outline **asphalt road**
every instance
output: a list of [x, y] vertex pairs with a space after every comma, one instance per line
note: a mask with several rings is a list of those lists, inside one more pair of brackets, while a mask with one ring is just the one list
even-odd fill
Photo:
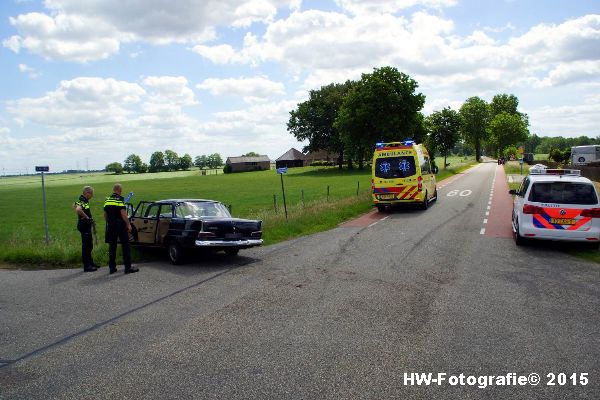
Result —
[[[482, 164], [440, 185], [439, 200], [426, 211], [402, 210], [387, 214], [374, 213], [333, 230], [268, 247], [242, 252], [236, 259], [217, 255], [178, 268], [165, 263], [143, 264], [139, 274], [108, 276], [107, 269], [85, 274], [77, 270], [37, 271], [0, 271], [0, 399], [148, 399], [305, 399], [558, 398], [600, 398], [600, 266], [570, 256], [563, 247], [551, 243], [517, 248], [507, 232], [509, 217], [503, 172], [494, 164]], [[512, 374], [528, 376], [536, 372], [541, 378], [539, 385], [488, 386], [450, 385], [450, 377]], [[444, 382], [429, 386], [410, 384], [410, 373], [446, 373]], [[551, 373], [557, 374], [552, 387], [548, 385]], [[587, 372], [587, 386], [580, 383]]]

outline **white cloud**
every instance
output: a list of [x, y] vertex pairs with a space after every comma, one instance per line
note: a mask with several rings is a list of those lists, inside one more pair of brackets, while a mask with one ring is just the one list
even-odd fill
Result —
[[595, 137], [600, 136], [600, 114], [598, 111], [600, 108], [600, 97], [596, 95], [585, 98], [583, 104], [556, 106], [544, 106], [524, 110], [529, 116], [531, 124], [530, 132], [541, 132], [545, 136], [555, 136], [559, 135], [569, 137], [584, 136]]
[[3, 42], [4, 46], [16, 52], [23, 48], [49, 59], [63, 59], [82, 62], [94, 59], [101, 59], [106, 58], [119, 51], [119, 40], [113, 28], [98, 18], [84, 16], [60, 14], [52, 17], [39, 13], [29, 13], [10, 18], [10, 22], [22, 35], [13, 37]]
[[182, 76], [172, 77], [174, 76], [163, 76], [159, 77], [155, 76], [150, 76], [143, 79], [143, 84], [151, 88], [152, 101], [162, 103], [167, 103], [180, 106], [197, 104], [193, 91], [188, 86], [188, 80]]
[[342, 8], [356, 15], [363, 15], [367, 13], [375, 13], [379, 14], [390, 13], [395, 13], [401, 10], [417, 6], [422, 6], [430, 8], [438, 9], [450, 7], [457, 4], [457, 0], [372, 0], [368, 1], [360, 0], [335, 0], [336, 3]]
[[7, 48], [15, 53], [19, 53], [21, 46], [21, 39], [19, 36], [15, 35], [2, 41], [3, 46]]
[[32, 79], [36, 79], [40, 77], [40, 73], [34, 68], [27, 66], [29, 65], [23, 64], [19, 64], [18, 67], [20, 72], [27, 74], [28, 77]]
[[131, 153], [139, 154], [147, 162], [153, 151], [171, 149], [181, 154], [188, 153], [195, 155], [219, 152], [225, 156], [238, 155], [248, 151], [249, 138], [258, 143], [250, 150], [266, 153], [275, 151], [274, 158], [295, 144], [295, 139], [284, 130], [290, 111], [297, 103], [290, 101], [264, 103], [270, 95], [283, 93], [283, 85], [265, 77], [241, 78], [213, 86], [216, 91], [237, 87], [236, 95], [244, 96], [261, 95], [264, 102], [234, 111], [217, 113], [200, 119], [184, 111], [184, 107], [197, 103], [185, 76], [147, 76], [139, 84], [109, 79], [83, 77], [61, 82], [57, 89], [37, 98], [25, 98], [10, 102], [6, 109], [25, 125], [38, 124], [44, 127], [44, 135], [29, 137], [11, 136], [8, 128], [0, 129], [3, 146], [0, 150], [4, 162], [14, 165], [28, 165], [34, 162], [44, 162], [52, 165], [53, 170], [76, 168], [76, 165], [65, 165], [65, 160], [73, 160], [74, 153], [80, 158], [79, 167], [88, 156], [92, 168], [100, 168], [113, 161], [122, 161]]
[[200, 45], [194, 46], [192, 50], [197, 53], [203, 57], [208, 59], [215, 64], [227, 64], [236, 61], [236, 53], [233, 47], [227, 44], [215, 46], [210, 46]]
[[527, 33], [510, 41], [510, 45], [520, 54], [524, 56], [527, 63], [540, 64], [546, 62], [558, 62], [600, 59], [600, 53], [600, 15], [588, 15], [580, 18], [569, 20], [559, 25], [539, 25], [534, 27]]
[[105, 79], [90, 77], [83, 77], [67, 81], [62, 81], [57, 89], [39, 98], [25, 98], [15, 101], [8, 102], [7, 110], [20, 120], [52, 126], [100, 126], [119, 122], [124, 124], [129, 113], [127, 105], [138, 102], [145, 92], [139, 85], [112, 79]]
[[533, 79], [532, 84], [537, 87], [542, 87], [557, 86], [580, 82], [587, 83], [591, 81], [597, 81], [600, 76], [600, 61], [577, 61], [575, 62], [558, 64], [557, 66], [550, 71], [544, 79], [540, 80]]
[[212, 94], [216, 96], [240, 96], [247, 102], [251, 102], [269, 98], [285, 94], [285, 88], [283, 83], [270, 80], [267, 77], [261, 76], [251, 78], [207, 79], [196, 86], [199, 89], [207, 90]]
[[83, 2], [79, 0], [47, 0], [43, 3], [49, 10], [49, 14], [35, 12], [11, 17], [10, 22], [20, 33], [4, 40], [2, 45], [18, 53], [22, 48], [49, 59], [53, 59], [84, 62], [106, 58], [118, 52], [121, 44], [134, 41], [141, 41], [158, 44], [174, 43], [202, 43], [216, 38], [215, 28], [221, 26], [245, 27], [255, 22], [266, 23], [273, 20], [279, 7], [297, 8], [299, 4], [297, 0], [215, 0], [179, 2], [175, 4], [158, 0], [90, 0]]
[[[272, 22], [261, 37], [247, 34], [242, 48], [236, 51], [229, 45], [203, 46], [194, 50], [217, 63], [242, 63], [257, 65], [267, 62], [277, 62], [287, 66], [292, 75], [309, 74], [305, 85], [308, 89], [332, 82], [331, 77], [337, 82], [356, 78], [357, 71], [368, 72], [374, 67], [392, 65], [416, 78], [424, 85], [457, 86], [466, 89], [505, 86], [509, 87], [556, 84], [563, 82], [592, 79], [595, 69], [586, 64], [567, 66], [563, 63], [600, 60], [600, 15], [588, 15], [556, 25], [537, 25], [525, 34], [502, 43], [480, 30], [473, 31], [469, 36], [456, 35], [453, 21], [421, 11], [415, 12], [408, 18], [389, 14], [349, 16], [341, 13], [310, 10], [292, 13], [286, 18]], [[381, 4], [407, 5], [403, 2], [385, 1]]]

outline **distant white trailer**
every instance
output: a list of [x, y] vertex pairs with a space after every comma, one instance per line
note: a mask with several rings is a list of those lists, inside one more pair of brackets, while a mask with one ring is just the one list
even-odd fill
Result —
[[571, 148], [571, 165], [583, 165], [587, 164], [591, 162], [600, 161], [600, 145], [589, 145], [585, 146], [575, 146]]

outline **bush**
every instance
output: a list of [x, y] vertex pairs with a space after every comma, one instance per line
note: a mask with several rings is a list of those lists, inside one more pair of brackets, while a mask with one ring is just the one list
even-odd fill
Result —
[[335, 166], [336, 164], [335, 162], [331, 161], [314, 161], [310, 163], [310, 166]]
[[226, 174], [232, 173], [233, 172], [232, 170], [232, 166], [229, 164], [228, 164], [223, 168], [223, 172]]
[[570, 149], [568, 149], [563, 151], [559, 149], [555, 148], [553, 148], [549, 153], [549, 159], [554, 161], [558, 163], [568, 163], [570, 159], [571, 154]]

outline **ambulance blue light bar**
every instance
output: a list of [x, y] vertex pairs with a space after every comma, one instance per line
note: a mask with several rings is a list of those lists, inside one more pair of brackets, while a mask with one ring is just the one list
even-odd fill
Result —
[[404, 144], [402, 145], [409, 146], [414, 144], [416, 143], [412, 140], [406, 140], [402, 142]]

